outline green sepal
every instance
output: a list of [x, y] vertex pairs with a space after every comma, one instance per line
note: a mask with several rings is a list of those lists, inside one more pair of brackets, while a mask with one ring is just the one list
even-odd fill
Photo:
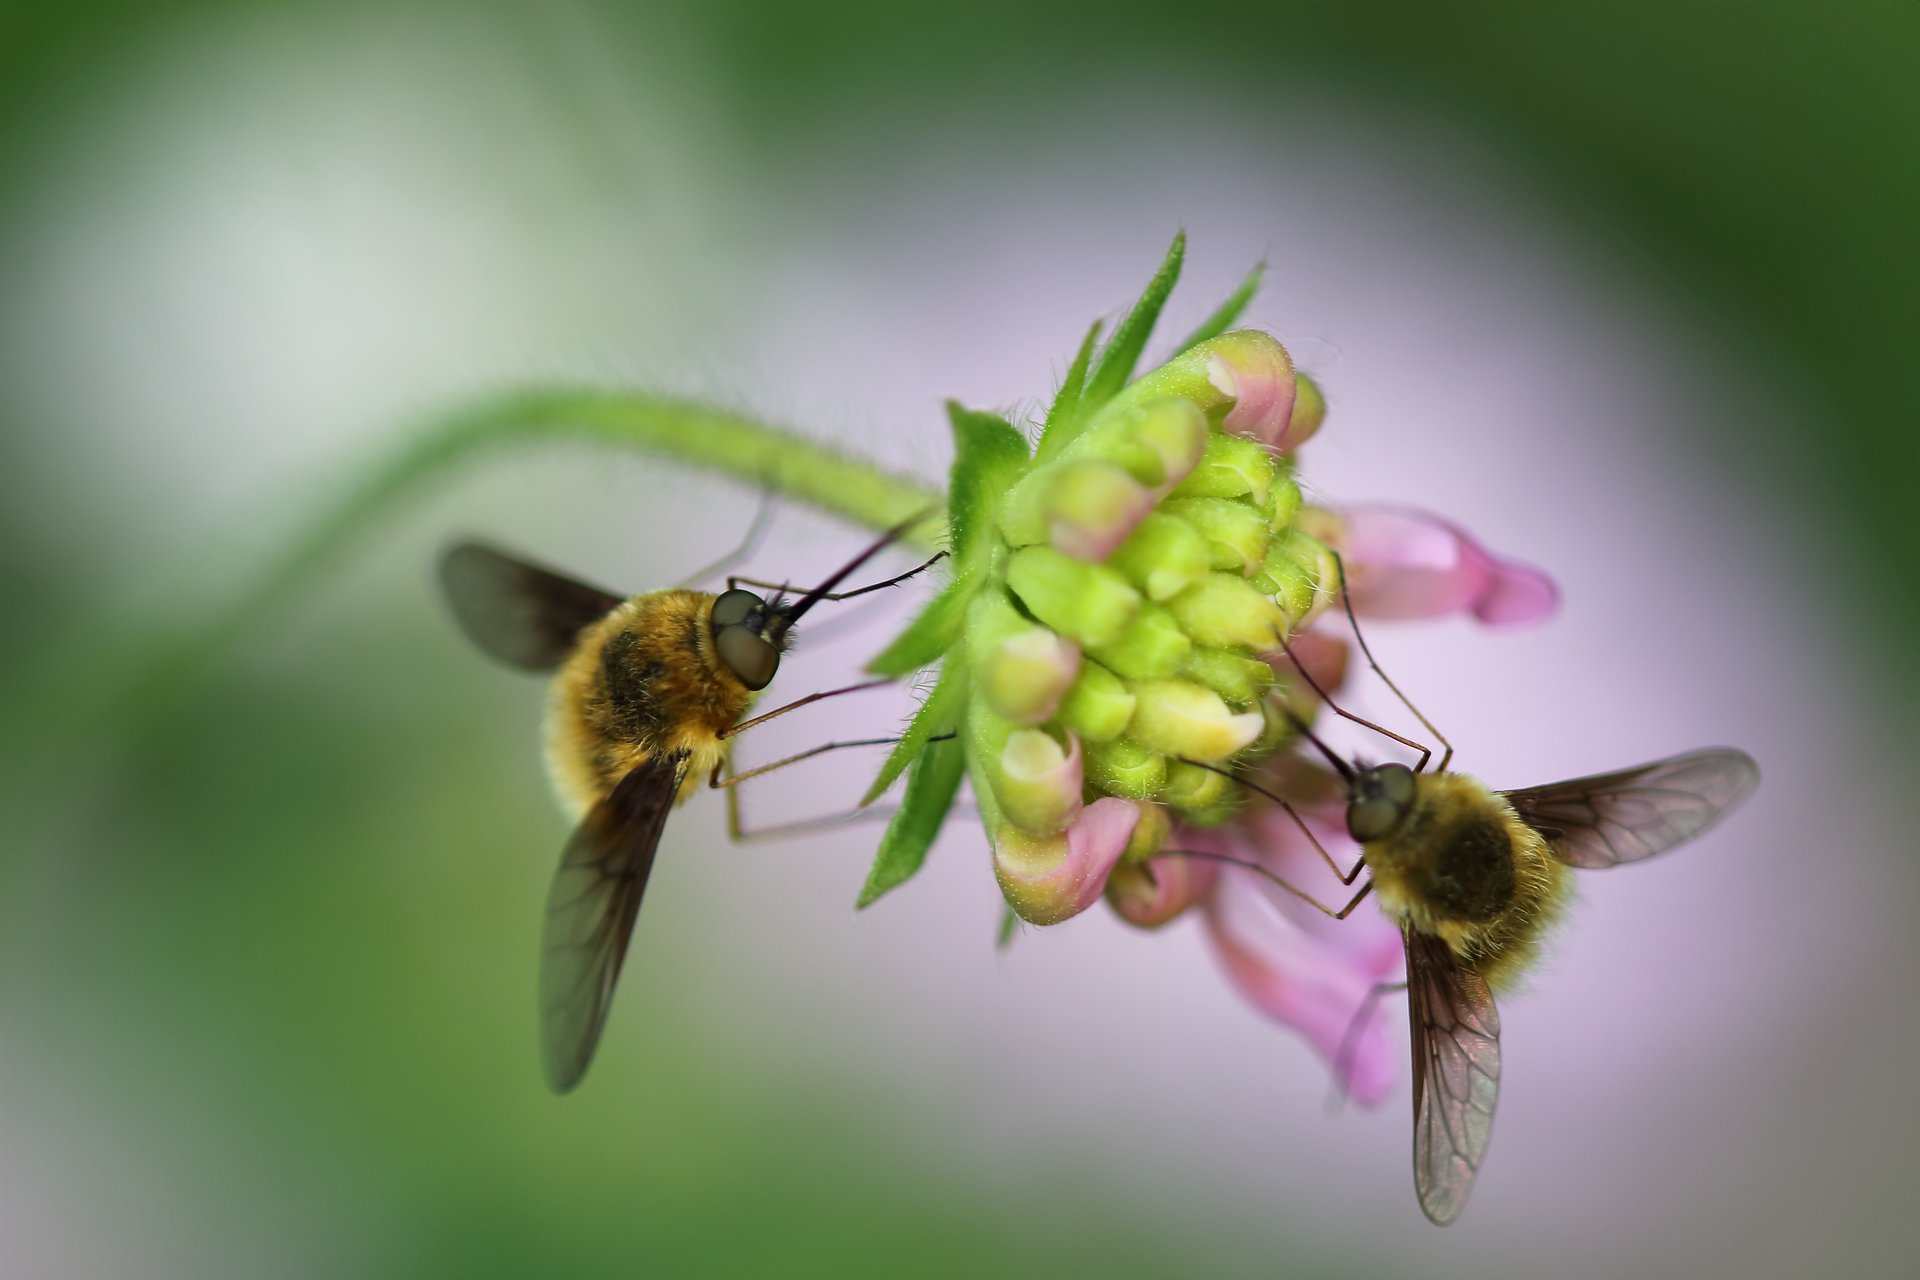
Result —
[[1097, 410], [1129, 381], [1167, 299], [1180, 275], [1186, 240], [1182, 230], [1176, 234], [1161, 265], [1101, 353], [1088, 378], [1083, 399], [1086, 410]]
[[1256, 265], [1237, 289], [1176, 348], [1176, 352], [1183, 352], [1228, 330], [1237, 321], [1259, 289], [1266, 267], [1265, 262]]
[[990, 533], [997, 497], [1012, 485], [1030, 458], [1025, 438], [1004, 417], [967, 409], [952, 401], [947, 404], [955, 445], [948, 506], [951, 557], [955, 576], [865, 668], [873, 674], [898, 678], [939, 661], [960, 639], [969, 602], [988, 574], [994, 543]]
[[966, 667], [963, 655], [954, 653], [942, 665], [940, 675], [933, 688], [912, 719], [905, 735], [897, 742], [885, 761], [875, 781], [860, 801], [860, 806], [864, 807], [879, 798], [921, 752], [930, 737], [959, 728], [966, 704], [967, 682]]
[[926, 605], [888, 646], [866, 664], [866, 671], [878, 676], [900, 678], [940, 660], [962, 636], [968, 606], [981, 580], [981, 574], [952, 581]]
[[1077, 433], [1084, 416], [1081, 412], [1089, 366], [1103, 326], [1102, 321], [1095, 321], [1090, 327], [1048, 411], [1036, 450], [1036, 456], [1044, 459], [1056, 453], [1060, 444]]
[[909, 879], [921, 868], [951, 809], [966, 767], [966, 752], [955, 739], [930, 743], [914, 758], [909, 770], [902, 804], [889, 823], [856, 904], [856, 909], [865, 908], [884, 894]]
[[993, 524], [993, 514], [999, 495], [1009, 488], [1030, 457], [1025, 438], [1005, 417], [968, 409], [950, 400], [947, 406], [955, 443], [955, 457], [951, 474], [949, 504], [950, 548], [958, 577], [964, 578], [982, 567], [992, 544], [987, 539]]
[[1020, 918], [1010, 905], [1003, 902], [1003, 912], [996, 939], [996, 949], [1004, 951], [1010, 947], [1017, 934]]

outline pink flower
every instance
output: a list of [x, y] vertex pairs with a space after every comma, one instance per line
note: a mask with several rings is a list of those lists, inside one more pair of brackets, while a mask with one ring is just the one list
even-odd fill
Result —
[[1139, 803], [1109, 796], [1087, 805], [1060, 836], [1033, 837], [1006, 823], [996, 833], [993, 854], [996, 877], [1007, 901], [1029, 924], [1054, 924], [1077, 915], [1100, 898], [1111, 870], [1127, 848], [1142, 812]]
[[1296, 390], [1295, 376], [1290, 357], [1277, 341], [1258, 331], [1237, 331], [1219, 336], [1204, 346], [1211, 352], [1206, 367], [1206, 377], [1219, 394], [1233, 402], [1223, 421], [1223, 429], [1287, 452], [1298, 446], [1311, 431], [1304, 419], [1299, 432], [1291, 432]]
[[[1399, 930], [1368, 903], [1342, 921], [1332, 920], [1252, 871], [1227, 865], [1206, 907], [1207, 932], [1230, 980], [1242, 996], [1270, 1018], [1303, 1033], [1329, 1065], [1343, 1070], [1342, 1087], [1360, 1103], [1370, 1105], [1383, 1100], [1395, 1079], [1394, 1050], [1387, 1035], [1385, 1012], [1378, 1000], [1363, 1023], [1354, 1025], [1372, 987], [1394, 976], [1404, 960]], [[1207, 849], [1256, 862], [1333, 909], [1343, 906], [1355, 890], [1341, 884], [1286, 813], [1270, 806], [1253, 809], [1231, 826], [1208, 832], [1176, 832], [1175, 847]], [[1358, 848], [1335, 818], [1308, 817], [1315, 834], [1344, 869], [1358, 859]]]
[[1152, 858], [1143, 864], [1130, 864], [1114, 868], [1107, 883], [1107, 897], [1116, 914], [1129, 923], [1142, 928], [1156, 928], [1167, 923], [1212, 894], [1219, 880], [1220, 864], [1211, 860], [1174, 856]]
[[1383, 507], [1361, 507], [1344, 509], [1339, 545], [1347, 570], [1347, 588], [1356, 612], [1383, 619], [1434, 618], [1465, 612], [1492, 626], [1521, 626], [1543, 621], [1558, 609], [1558, 590], [1543, 570], [1492, 554], [1455, 524], [1421, 511]]

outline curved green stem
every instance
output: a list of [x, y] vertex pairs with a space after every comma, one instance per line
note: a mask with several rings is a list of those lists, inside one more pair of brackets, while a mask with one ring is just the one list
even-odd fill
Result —
[[[391, 509], [490, 449], [506, 445], [569, 441], [632, 449], [735, 477], [776, 494], [806, 503], [879, 531], [920, 515], [936, 515], [943, 498], [921, 481], [889, 473], [871, 463], [779, 428], [689, 401], [634, 392], [565, 387], [524, 390], [482, 400], [438, 418], [356, 492], [318, 522], [261, 587], [293, 583], [329, 559]], [[939, 529], [931, 518], [908, 533], [906, 541], [931, 547]]]
[[[932, 547], [943, 530], [941, 494], [918, 480], [901, 476], [794, 433], [698, 403], [642, 393], [578, 387], [532, 388], [477, 400], [431, 421], [387, 461], [374, 467], [255, 578], [186, 628], [168, 635], [164, 626], [92, 629], [116, 636], [98, 646], [65, 644], [12, 680], [7, 701], [14, 709], [15, 744], [32, 743], [40, 760], [61, 759], [60, 745], [75, 745], [112, 723], [124, 729], [151, 716], [206, 671], [249, 628], [271, 617], [314, 577], [378, 525], [463, 466], [505, 446], [572, 441], [628, 449], [726, 475], [879, 531], [927, 515], [904, 536], [910, 544]], [[138, 646], [126, 646], [116, 637], [139, 634]]]

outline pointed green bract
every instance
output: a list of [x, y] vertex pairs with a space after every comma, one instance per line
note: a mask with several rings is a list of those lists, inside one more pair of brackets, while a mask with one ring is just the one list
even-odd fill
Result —
[[978, 570], [983, 553], [991, 549], [991, 540], [981, 537], [983, 530], [991, 530], [993, 512], [1000, 494], [1009, 486], [1030, 457], [1024, 436], [1002, 416], [967, 409], [950, 400], [947, 407], [955, 442], [955, 458], [950, 482], [949, 513], [952, 552], [958, 577]]
[[1003, 911], [996, 942], [997, 949], [1004, 950], [1009, 948], [1015, 937], [1020, 921], [1017, 914], [1010, 905], [1003, 904]]
[[1267, 265], [1263, 262], [1256, 265], [1235, 292], [1182, 342], [1176, 350], [1182, 352], [1222, 334], [1234, 325], [1257, 292]]
[[947, 740], [928, 744], [912, 761], [902, 805], [889, 823], [855, 907], [864, 908], [917, 873], [944, 824], [966, 769], [966, 753], [957, 741]]
[[1090, 327], [1049, 409], [1035, 453], [1038, 458], [1045, 459], [1056, 453], [1059, 447], [1076, 432], [1084, 416], [1081, 412], [1089, 366], [1103, 326], [1097, 319]]
[[986, 574], [994, 540], [980, 535], [983, 528], [990, 530], [998, 497], [1012, 484], [1029, 458], [1024, 436], [1001, 416], [969, 410], [953, 401], [947, 405], [955, 442], [955, 460], [950, 482], [948, 509], [951, 554], [955, 577], [866, 668], [876, 675], [900, 677], [938, 661], [959, 641], [968, 603]]
[[919, 612], [908, 625], [886, 648], [867, 663], [866, 670], [875, 675], [893, 678], [900, 678], [942, 659], [961, 637], [968, 606], [980, 581], [980, 574], [953, 580]]
[[1185, 236], [1183, 231], [1177, 233], [1161, 266], [1129, 313], [1116, 329], [1089, 376], [1083, 398], [1084, 409], [1090, 412], [1096, 410], [1116, 393], [1131, 377], [1168, 296], [1178, 279], [1184, 255]]
[[943, 663], [940, 676], [926, 700], [915, 714], [906, 733], [890, 752], [875, 781], [859, 803], [863, 807], [870, 804], [886, 791], [927, 744], [929, 737], [958, 728], [964, 713], [967, 681], [964, 662], [956, 658]]

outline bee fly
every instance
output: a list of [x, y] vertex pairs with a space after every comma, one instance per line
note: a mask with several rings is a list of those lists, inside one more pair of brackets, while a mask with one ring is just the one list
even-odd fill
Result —
[[[745, 773], [722, 778], [733, 735], [816, 700], [888, 683], [882, 679], [815, 694], [751, 719], [742, 719], [760, 691], [773, 680], [798, 620], [820, 601], [843, 600], [907, 580], [942, 557], [937, 555], [905, 574], [839, 594], [833, 589], [922, 518], [918, 516], [883, 535], [816, 588], [790, 600], [781, 586], [769, 600], [738, 585], [777, 586], [732, 576], [721, 595], [678, 587], [622, 597], [485, 545], [464, 542], [445, 554], [439, 568], [440, 583], [458, 626], [483, 652], [509, 666], [554, 674], [546, 717], [546, 758], [555, 789], [578, 824], [564, 849], [547, 900], [540, 974], [542, 1045], [547, 1080], [556, 1093], [571, 1091], [585, 1073], [601, 1034], [669, 810], [696, 791], [703, 776], [716, 789], [850, 743], [832, 743]], [[730, 829], [739, 835], [734, 791], [728, 790]]]
[[1361, 845], [1362, 861], [1343, 873], [1286, 799], [1243, 779], [1235, 779], [1286, 808], [1345, 885], [1367, 870], [1371, 877], [1340, 911], [1327, 907], [1255, 862], [1201, 853], [1255, 870], [1330, 917], [1345, 918], [1372, 892], [1403, 934], [1406, 982], [1374, 988], [1356, 1016], [1335, 1066], [1342, 1080], [1356, 1036], [1379, 995], [1404, 988], [1410, 1001], [1415, 1190], [1424, 1213], [1437, 1225], [1448, 1225], [1462, 1212], [1489, 1141], [1502, 1069], [1495, 993], [1509, 990], [1538, 954], [1544, 937], [1563, 912], [1570, 894], [1570, 868], [1597, 869], [1645, 860], [1706, 832], [1758, 785], [1758, 767], [1746, 753], [1725, 747], [1702, 749], [1631, 768], [1528, 788], [1496, 792], [1471, 776], [1447, 771], [1453, 747], [1380, 669], [1361, 634], [1342, 585], [1348, 618], [1369, 666], [1445, 749], [1437, 768], [1427, 771], [1431, 749], [1340, 708], [1295, 659], [1296, 669], [1330, 710], [1420, 752], [1417, 765], [1348, 763], [1330, 749], [1293, 712], [1282, 709], [1300, 733], [1326, 758], [1345, 785], [1347, 832]]

